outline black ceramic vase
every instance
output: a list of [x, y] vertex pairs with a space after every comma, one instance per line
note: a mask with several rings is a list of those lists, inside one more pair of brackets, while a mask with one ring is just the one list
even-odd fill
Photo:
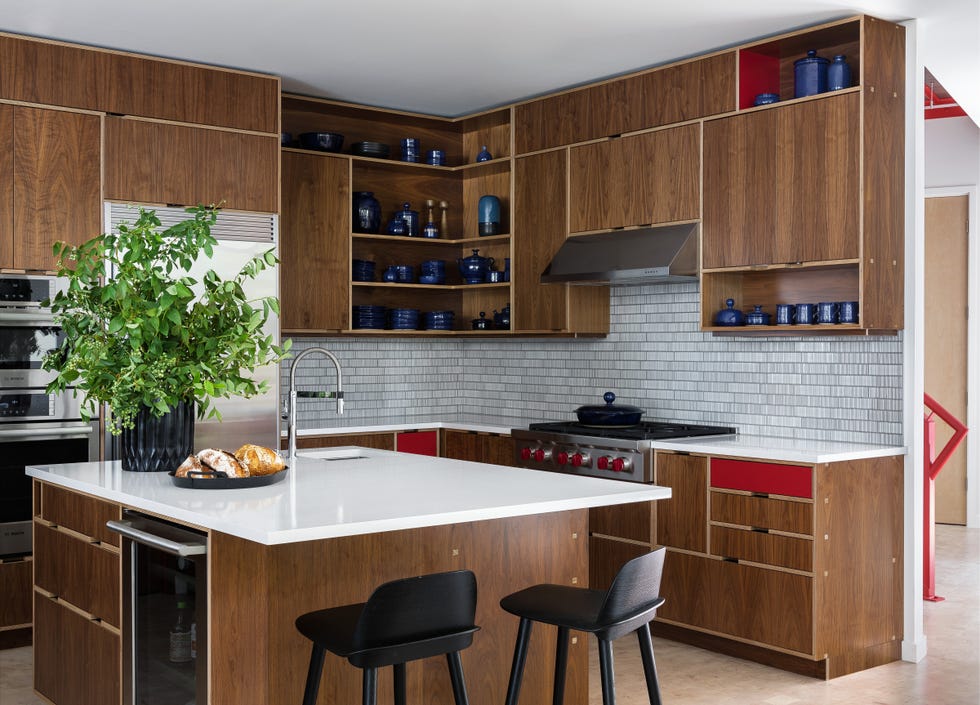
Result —
[[120, 451], [123, 470], [137, 472], [158, 472], [175, 470], [194, 450], [195, 407], [193, 402], [182, 402], [161, 417], [154, 416], [149, 408], [143, 408], [135, 418], [133, 428], [123, 430], [120, 437]]

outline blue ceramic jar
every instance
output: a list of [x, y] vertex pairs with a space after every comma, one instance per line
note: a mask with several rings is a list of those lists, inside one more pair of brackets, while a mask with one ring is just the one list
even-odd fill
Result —
[[483, 145], [479, 153], [477, 154], [476, 159], [477, 162], [489, 161], [489, 160], [493, 159], [492, 154], [488, 150], [486, 145]]
[[833, 61], [827, 68], [827, 90], [832, 91], [845, 89], [851, 87], [851, 71], [846, 59], [845, 55], [835, 55]]
[[807, 57], [794, 61], [794, 97], [799, 98], [819, 94], [827, 91], [827, 70], [830, 62], [825, 58], [817, 56], [816, 50], [808, 50]]
[[353, 193], [353, 231], [359, 233], [378, 234], [381, 223], [381, 207], [379, 201], [375, 199], [372, 192], [361, 191]]
[[457, 259], [460, 275], [467, 284], [473, 284], [484, 283], [487, 272], [494, 262], [493, 258], [484, 257], [479, 255], [479, 249], [472, 249], [473, 254], [465, 258], [461, 258]]
[[479, 199], [478, 206], [479, 217], [478, 232], [480, 236], [486, 236], [495, 235], [500, 232], [500, 201], [496, 196], [490, 195], [484, 195]]
[[411, 203], [405, 202], [402, 210], [396, 213], [396, 217], [400, 218], [405, 221], [407, 229], [407, 235], [411, 237], [418, 237], [420, 234], [419, 212], [411, 209]]
[[719, 311], [715, 317], [715, 325], [722, 326], [740, 326], [745, 325], [745, 316], [743, 312], [734, 308], [734, 300], [730, 298], [726, 300], [726, 308]]

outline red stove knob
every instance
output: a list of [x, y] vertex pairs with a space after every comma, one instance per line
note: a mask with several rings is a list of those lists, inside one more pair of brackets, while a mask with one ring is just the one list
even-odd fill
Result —
[[609, 469], [611, 457], [607, 456], [600, 456], [598, 459], [596, 464], [598, 469], [603, 470]]
[[620, 472], [629, 471], [631, 466], [631, 462], [629, 459], [622, 457], [616, 457], [612, 462], [612, 470], [615, 472]]
[[551, 458], [551, 451], [542, 449], [538, 449], [533, 452], [533, 457], [536, 462], [542, 462]]
[[569, 461], [569, 457], [567, 452], [563, 451], [556, 454], [556, 460], [559, 465], [566, 465]]
[[523, 447], [520, 452], [520, 456], [522, 460], [526, 461], [530, 459], [532, 455], [532, 450], [528, 447]]
[[572, 456], [571, 462], [573, 466], [578, 467], [588, 464], [589, 460], [589, 455], [578, 452]]

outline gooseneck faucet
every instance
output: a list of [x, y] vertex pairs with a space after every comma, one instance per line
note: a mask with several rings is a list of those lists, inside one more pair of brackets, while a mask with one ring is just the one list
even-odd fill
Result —
[[329, 396], [335, 396], [337, 400], [337, 413], [342, 415], [344, 410], [344, 397], [342, 385], [342, 376], [340, 362], [334, 354], [322, 347], [312, 347], [303, 351], [295, 357], [291, 366], [289, 381], [288, 441], [289, 458], [291, 462], [295, 460], [296, 452], [296, 419], [297, 393], [295, 380], [297, 368], [301, 360], [312, 354], [320, 354], [331, 360], [336, 368], [337, 378], [337, 391]]

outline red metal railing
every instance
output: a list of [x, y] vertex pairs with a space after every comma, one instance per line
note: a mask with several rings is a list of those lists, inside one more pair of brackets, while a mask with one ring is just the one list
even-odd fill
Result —
[[[923, 596], [925, 600], [940, 602], [946, 598], [935, 595], [935, 498], [934, 494], [936, 477], [942, 468], [967, 434], [968, 428], [928, 394], [924, 394], [924, 402], [929, 411], [924, 420], [924, 547]], [[935, 454], [935, 414], [953, 429], [954, 433], [938, 455]]]

